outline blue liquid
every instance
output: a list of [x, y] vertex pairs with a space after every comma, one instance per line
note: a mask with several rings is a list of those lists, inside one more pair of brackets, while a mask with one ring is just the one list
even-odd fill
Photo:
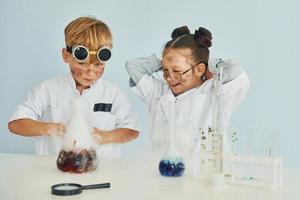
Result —
[[178, 159], [162, 159], [159, 164], [159, 170], [161, 174], [161, 175], [171, 177], [177, 177], [182, 176], [185, 169], [185, 166], [182, 159], [180, 158], [176, 158]]

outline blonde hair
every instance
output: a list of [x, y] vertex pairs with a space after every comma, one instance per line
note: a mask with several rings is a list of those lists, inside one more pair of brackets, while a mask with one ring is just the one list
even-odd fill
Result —
[[66, 26], [64, 31], [65, 35], [65, 40], [66, 46], [73, 47], [71, 46], [77, 45], [81, 45], [86, 46], [89, 50], [93, 50], [93, 51], [97, 50], [102, 47], [108, 46], [108, 47], [112, 48], [112, 35], [110, 30], [108, 26], [103, 22], [93, 17], [80, 17], [72, 21]]

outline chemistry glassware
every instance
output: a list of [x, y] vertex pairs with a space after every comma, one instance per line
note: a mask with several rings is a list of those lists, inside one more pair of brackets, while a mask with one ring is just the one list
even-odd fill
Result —
[[169, 144], [168, 149], [166, 153], [160, 161], [159, 166], [159, 170], [162, 176], [175, 177], [182, 176], [184, 172], [185, 168], [184, 160], [183, 159], [178, 152], [175, 146], [176, 127], [175, 122], [175, 107], [176, 109], [175, 103], [176, 103], [175, 99], [169, 102], [168, 122], [169, 120]]
[[71, 122], [67, 127], [67, 131], [64, 137], [63, 145], [57, 159], [57, 166], [61, 171], [68, 172], [81, 173], [94, 170], [97, 166], [97, 155], [95, 149], [95, 145], [94, 141], [92, 137], [92, 127], [90, 124], [89, 111], [88, 113], [89, 108], [87, 100], [83, 97], [77, 97], [72, 100], [72, 111]]
[[159, 166], [159, 170], [161, 174], [161, 175], [165, 176], [174, 177], [182, 176], [184, 172], [185, 168], [185, 166], [183, 158], [182, 158], [174, 147], [169, 147], [168, 151], [163, 157], [160, 161]]
[[190, 151], [191, 163], [192, 175], [196, 178], [207, 180], [210, 176], [213, 171], [212, 170], [213, 155], [212, 154], [212, 140], [213, 130], [211, 127], [205, 126], [201, 126], [196, 133], [192, 139], [191, 152]]
[[81, 173], [94, 170], [96, 167], [96, 159], [97, 161], [96, 151], [93, 149], [88, 150], [86, 149], [78, 149], [75, 151], [69, 151], [61, 150], [58, 157], [57, 162], [57, 167], [62, 171], [66, 172], [70, 172]]

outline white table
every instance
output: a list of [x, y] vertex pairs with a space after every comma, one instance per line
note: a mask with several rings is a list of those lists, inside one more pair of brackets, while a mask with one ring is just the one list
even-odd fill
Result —
[[[56, 157], [48, 156], [43, 156], [12, 154], [0, 154], [0, 200], [60, 200], [64, 199], [81, 200], [107, 200], [112, 199], [137, 200], [173, 199], [183, 199], [187, 200], [194, 199], [227, 200], [232, 200], [236, 199], [241, 200], [246, 199], [257, 200], [282, 199], [287, 200], [300, 198], [300, 170], [294, 169], [284, 169], [283, 174], [283, 186], [278, 189], [268, 189], [242, 186], [230, 185], [225, 189], [218, 190], [207, 187], [204, 182], [194, 178], [186, 173], [183, 177], [175, 178], [162, 177], [158, 172], [158, 159], [122, 160], [111, 160], [101, 161], [96, 171], [83, 174], [79, 174], [63, 173], [56, 168]], [[55, 196], [50, 193], [50, 186], [61, 182], [71, 182], [78, 183], [83, 185], [110, 182], [112, 188], [104, 189], [84, 190], [81, 194], [72, 196]]]

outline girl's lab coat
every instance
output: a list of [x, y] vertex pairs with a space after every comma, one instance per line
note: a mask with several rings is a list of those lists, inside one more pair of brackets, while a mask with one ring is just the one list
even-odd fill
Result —
[[[168, 85], [164, 82], [155, 78], [150, 74], [145, 74], [137, 84], [132, 88], [141, 98], [146, 104], [149, 110], [151, 119], [150, 132], [154, 147], [162, 147], [164, 148], [168, 146], [168, 117], [167, 113], [169, 113], [168, 106], [169, 102], [175, 100], [176, 104], [176, 147], [181, 153], [185, 154], [190, 151], [192, 139], [200, 128], [214, 127], [217, 110], [217, 98], [216, 94], [217, 76], [204, 82], [201, 86], [191, 89], [175, 97]], [[228, 127], [231, 113], [238, 107], [246, 95], [249, 85], [249, 80], [245, 72], [243, 71], [232, 80], [223, 85], [223, 123], [224, 127]]]

